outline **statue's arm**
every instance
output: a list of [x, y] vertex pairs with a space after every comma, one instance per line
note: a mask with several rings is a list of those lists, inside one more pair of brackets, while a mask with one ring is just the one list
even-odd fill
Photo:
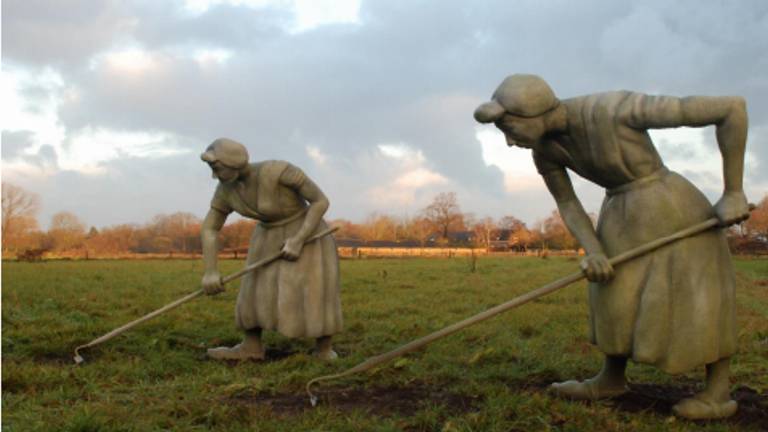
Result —
[[743, 191], [743, 171], [748, 122], [745, 100], [740, 97], [721, 97], [693, 96], [682, 98], [640, 95], [632, 97], [627, 119], [630, 126], [638, 128], [665, 128], [685, 126], [692, 127], [700, 127], [712, 125], [716, 127], [716, 137], [723, 162], [724, 195], [715, 206], [717, 215], [723, 224], [736, 223], [748, 217], [747, 201]]
[[[743, 191], [743, 177], [745, 150], [748, 125], [748, 119], [745, 100], [737, 97], [725, 98], [711, 98], [693, 97], [686, 99], [687, 110], [691, 111], [693, 116], [704, 116], [717, 114], [716, 123], [716, 137], [723, 161], [723, 169], [724, 191], [722, 196], [715, 205], [715, 212], [721, 223], [726, 226], [743, 221], [749, 217], [749, 210], [747, 198]], [[710, 115], [709, 110], [717, 112]]]
[[573, 186], [565, 168], [548, 171], [542, 174], [548, 189], [556, 201], [559, 212], [569, 230], [579, 242], [584, 249], [587, 255], [581, 265], [589, 280], [598, 282], [610, 279], [613, 274], [613, 269], [606, 257], [591, 220], [582, 205], [575, 193]]
[[293, 188], [299, 195], [309, 203], [308, 209], [302, 225], [295, 235], [287, 239], [283, 251], [285, 257], [291, 259], [297, 259], [299, 256], [304, 243], [315, 231], [319, 223], [329, 207], [329, 202], [326, 196], [316, 184], [299, 169], [293, 166], [289, 166], [280, 177], [280, 180], [283, 185]]
[[221, 211], [215, 208], [210, 208], [201, 226], [201, 237], [204, 267], [205, 271], [202, 282], [203, 289], [209, 294], [214, 294], [223, 290], [221, 283], [221, 278], [218, 269], [218, 235], [227, 218], [228, 214]]

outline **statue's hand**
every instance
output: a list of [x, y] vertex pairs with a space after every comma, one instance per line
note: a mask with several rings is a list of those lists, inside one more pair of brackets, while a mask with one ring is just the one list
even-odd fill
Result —
[[592, 282], [607, 282], [613, 277], [614, 271], [612, 266], [605, 255], [601, 253], [588, 254], [582, 261], [580, 265], [588, 280]]
[[207, 295], [214, 295], [224, 291], [224, 288], [222, 283], [222, 279], [219, 272], [214, 270], [205, 273], [202, 280], [202, 285], [203, 289]]
[[726, 191], [714, 206], [715, 212], [721, 226], [729, 226], [743, 221], [750, 217], [749, 208], [746, 196], [743, 192], [730, 192]]
[[293, 261], [298, 259], [301, 253], [303, 246], [303, 240], [296, 237], [289, 237], [285, 242], [282, 249], [282, 254], [283, 258]]

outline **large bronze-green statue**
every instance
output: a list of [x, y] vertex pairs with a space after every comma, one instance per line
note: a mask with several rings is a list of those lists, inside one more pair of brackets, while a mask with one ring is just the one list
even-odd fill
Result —
[[[737, 410], [737, 403], [730, 398], [730, 359], [737, 350], [733, 267], [723, 230], [714, 230], [683, 240], [613, 269], [606, 258], [716, 216], [724, 227], [748, 218], [748, 203], [742, 189], [743, 166], [747, 129], [745, 102], [741, 97], [684, 97], [656, 96], [627, 91], [608, 92], [559, 100], [545, 81], [535, 75], [509, 75], [497, 88], [491, 100], [477, 108], [474, 114], [477, 122], [492, 123], [505, 134], [508, 144], [531, 149], [534, 162], [556, 202], [562, 217], [587, 254], [582, 264], [589, 280], [590, 338], [606, 356], [602, 370], [592, 379], [552, 384], [554, 393], [577, 399], [596, 399], [617, 396], [627, 391], [625, 372], [627, 359], [653, 365], [673, 375], [706, 365], [705, 390], [674, 405], [675, 414], [692, 419], [731, 417]], [[723, 163], [724, 193], [714, 207], [700, 191], [682, 176], [666, 168], [648, 133], [648, 129], [705, 126], [714, 125]], [[596, 230], [576, 196], [567, 169], [605, 188], [606, 192]]]
[[331, 346], [331, 336], [342, 329], [338, 259], [335, 241], [331, 235], [304, 244], [313, 235], [328, 228], [322, 217], [330, 204], [319, 187], [298, 168], [285, 161], [267, 161], [249, 164], [247, 149], [241, 144], [225, 137], [214, 141], [200, 157], [208, 164], [219, 183], [202, 226], [202, 241], [205, 270], [201, 285], [209, 295], [223, 290], [217, 262], [217, 236], [229, 214], [234, 211], [244, 217], [258, 220], [250, 241], [247, 264], [252, 264], [281, 249], [283, 259], [243, 275], [235, 311], [235, 323], [245, 334], [243, 342], [231, 348], [221, 347], [208, 350], [208, 355], [213, 359], [264, 360], [264, 348], [261, 342], [262, 329], [275, 330], [288, 337], [313, 337], [317, 343], [315, 355], [322, 359], [331, 360], [337, 357]]

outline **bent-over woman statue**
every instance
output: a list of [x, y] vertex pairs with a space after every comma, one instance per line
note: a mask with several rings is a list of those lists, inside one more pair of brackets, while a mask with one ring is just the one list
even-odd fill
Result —
[[[595, 399], [615, 396], [627, 391], [625, 373], [627, 359], [650, 364], [675, 375], [706, 364], [706, 384], [703, 391], [674, 405], [674, 412], [681, 416], [694, 419], [727, 417], [735, 413], [738, 404], [730, 398], [730, 359], [737, 347], [735, 322], [734, 277], [729, 250], [723, 230], [713, 230], [675, 243], [613, 269], [607, 258], [716, 216], [724, 227], [748, 218], [748, 204], [742, 189], [743, 167], [748, 118], [742, 97], [689, 97], [653, 96], [627, 91], [609, 92], [558, 100], [546, 82], [535, 75], [511, 75], [500, 84], [490, 101], [477, 108], [474, 118], [483, 123], [493, 123], [505, 134], [508, 144], [532, 149], [534, 162], [554, 198], [564, 221], [588, 254], [582, 264], [588, 277], [591, 339], [606, 356], [602, 371], [591, 379], [552, 384], [555, 393], [576, 399]], [[647, 129], [714, 126], [723, 161], [724, 193], [714, 208], [700, 191], [682, 176], [667, 169], [651, 140]], [[567, 169], [607, 189], [596, 230], [576, 196]]]
[[306, 244], [305, 240], [328, 227], [322, 217], [330, 203], [319, 187], [298, 168], [285, 161], [266, 161], [249, 164], [247, 150], [241, 143], [221, 137], [214, 141], [200, 157], [208, 163], [219, 183], [202, 226], [202, 244], [205, 269], [202, 284], [207, 294], [215, 294], [223, 290], [218, 269], [218, 235], [228, 215], [234, 211], [244, 217], [258, 220], [250, 240], [247, 265], [282, 249], [283, 258], [243, 276], [235, 310], [236, 326], [245, 332], [243, 342], [235, 346], [209, 349], [207, 355], [214, 359], [263, 360], [265, 353], [261, 340], [262, 330], [276, 330], [289, 338], [306, 337], [316, 338], [315, 356], [325, 360], [337, 358], [331, 344], [331, 336], [342, 330], [338, 259], [335, 241], [332, 236], [325, 236]]

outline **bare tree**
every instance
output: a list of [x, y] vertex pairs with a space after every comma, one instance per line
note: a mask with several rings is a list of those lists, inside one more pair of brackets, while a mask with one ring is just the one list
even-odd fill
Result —
[[553, 249], [576, 249], [578, 246], [578, 242], [571, 234], [557, 210], [553, 210], [549, 217], [544, 220], [541, 224], [542, 239], [547, 245]]
[[433, 231], [433, 227], [430, 221], [423, 217], [415, 217], [406, 220], [403, 227], [404, 233], [404, 237], [418, 241], [422, 247], [425, 245], [428, 238]]
[[424, 209], [424, 217], [431, 222], [437, 232], [438, 231], [443, 239], [448, 239], [448, 235], [451, 230], [460, 229], [463, 225], [463, 214], [462, 214], [454, 192], [446, 192], [437, 194], [431, 204]]
[[497, 228], [496, 224], [491, 217], [485, 217], [473, 225], [473, 230], [475, 234], [476, 241], [475, 241], [478, 246], [482, 246], [486, 248], [486, 249], [490, 249], [491, 242], [493, 239], [493, 235]]
[[345, 219], [337, 219], [327, 222], [330, 226], [339, 228], [335, 236], [338, 238], [347, 239], [362, 239], [364, 235], [362, 226]]
[[382, 240], [393, 241], [397, 239], [398, 223], [392, 216], [375, 213], [371, 213], [362, 226], [363, 237], [365, 241], [378, 240]]
[[527, 250], [529, 247], [535, 240], [537, 232], [530, 231], [524, 222], [513, 216], [509, 215], [501, 218], [498, 223], [500, 229], [509, 230], [509, 236], [508, 243], [511, 248], [515, 250], [522, 251]]
[[129, 224], [123, 224], [104, 228], [93, 235], [89, 234], [86, 243], [89, 249], [97, 255], [108, 253], [126, 253], [135, 249], [138, 245], [138, 240], [136, 235], [137, 227]]
[[498, 229], [510, 230], [512, 233], [521, 229], [526, 229], [526, 224], [514, 216], [508, 215], [500, 218], [498, 222]]
[[69, 212], [60, 212], [53, 215], [50, 228], [48, 232], [54, 249], [59, 250], [66, 250], [81, 247], [84, 243], [86, 232], [86, 226], [77, 216]]
[[247, 248], [254, 228], [256, 224], [256, 220], [242, 218], [227, 224], [223, 227], [220, 233], [222, 248]]
[[173, 250], [185, 252], [200, 249], [199, 244], [200, 227], [201, 223], [200, 219], [193, 214], [184, 212], [179, 212], [169, 215], [156, 215], [149, 227], [154, 238], [162, 238], [162, 240], [150, 241], [150, 245], [158, 251], [164, 252], [168, 252]]
[[36, 214], [39, 208], [39, 197], [36, 195], [22, 188], [10, 183], [2, 182], [2, 228], [3, 250], [7, 250], [18, 245], [19, 239], [28, 232], [37, 229]]

